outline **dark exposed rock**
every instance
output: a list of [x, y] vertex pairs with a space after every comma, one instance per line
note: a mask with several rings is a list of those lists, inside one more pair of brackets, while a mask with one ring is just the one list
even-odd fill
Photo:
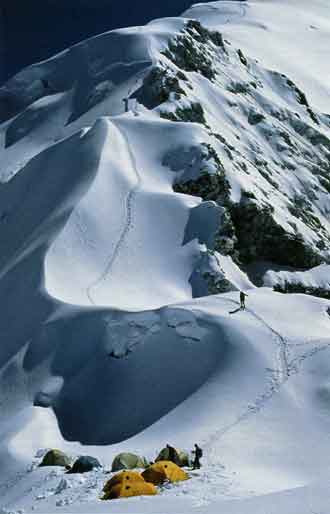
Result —
[[187, 80], [183, 73], [174, 74], [172, 71], [156, 65], [144, 79], [143, 83], [140, 89], [134, 94], [134, 98], [137, 98], [138, 102], [151, 109], [169, 100], [172, 94], [176, 100], [185, 95], [185, 91], [181, 88], [179, 80]]
[[208, 171], [201, 168], [199, 178], [192, 180], [187, 180], [183, 182], [178, 182], [174, 184], [174, 190], [177, 192], [200, 197], [204, 200], [212, 200], [224, 206], [228, 202], [230, 190], [230, 185], [226, 178], [223, 166], [217, 154], [211, 145], [203, 145], [207, 152], [205, 157], [205, 161], [212, 159], [216, 165], [216, 173], [211, 175]]
[[[203, 144], [204, 156], [200, 163], [200, 169], [195, 178], [185, 180], [183, 175], [179, 181], [175, 182], [173, 188], [175, 192], [199, 197], [206, 201], [214, 201], [224, 209], [219, 219], [219, 229], [215, 237], [213, 248], [224, 255], [231, 255], [237, 260], [237, 253], [235, 249], [236, 241], [235, 230], [227, 207], [231, 204], [230, 199], [230, 185], [225, 176], [225, 171], [217, 153], [212, 146], [208, 144]], [[211, 160], [215, 168], [215, 173], [210, 173], [206, 165]]]
[[209, 45], [212, 44], [221, 49], [225, 52], [224, 42], [221, 34], [217, 32], [211, 32], [203, 27], [198, 21], [190, 20], [187, 24], [185, 29], [182, 33], [169, 43], [168, 47], [163, 53], [166, 57], [182, 70], [189, 72], [196, 72], [211, 80], [215, 77], [216, 73], [212, 65], [212, 61], [210, 57], [210, 53], [213, 49]]
[[319, 265], [322, 261], [321, 256], [311, 247], [307, 245], [299, 234], [289, 234], [274, 220], [271, 206], [260, 207], [253, 201], [243, 198], [241, 202], [237, 204], [233, 204], [230, 210], [237, 238], [237, 244], [236, 248], [239, 253], [241, 261], [247, 264], [257, 259], [270, 260], [278, 264], [287, 265], [307, 269]]
[[297, 98], [298, 103], [306, 107], [308, 113], [310, 117], [314, 123], [319, 124], [319, 121], [316, 115], [309, 105], [307, 98], [304, 92], [300, 90], [294, 82], [289, 79], [287, 79], [287, 84], [295, 91]]
[[292, 204], [288, 208], [291, 214], [297, 218], [301, 220], [308, 226], [312, 229], [317, 230], [322, 229], [322, 225], [319, 219], [313, 212], [312, 206], [310, 202], [304, 196], [300, 196], [296, 195], [293, 199]]
[[329, 285], [329, 289], [319, 287], [315, 287], [307, 286], [303, 284], [298, 282], [294, 282], [294, 283], [285, 280], [284, 284], [277, 284], [273, 287], [274, 291], [286, 294], [304, 294], [314, 296], [325, 299], [330, 300], [330, 283]]
[[206, 121], [203, 108], [200, 103], [196, 102], [195, 103], [191, 103], [189, 107], [177, 107], [174, 112], [168, 111], [160, 111], [160, 115], [162, 118], [177, 122], [192, 122], [206, 125]]
[[[306, 242], [298, 232], [296, 224], [290, 221], [295, 232], [291, 233], [276, 222], [271, 207], [264, 204], [263, 207], [252, 193], [243, 192], [242, 201], [233, 205], [230, 200], [230, 187], [220, 158], [209, 144], [208, 155], [204, 161], [212, 158], [216, 165], [215, 173], [201, 163], [200, 171], [196, 175], [186, 172], [173, 184], [176, 192], [200, 197], [205, 201], [214, 201], [225, 209], [225, 213], [221, 220], [214, 249], [224, 254], [232, 256], [236, 262], [247, 263], [257, 259], [269, 259], [277, 263], [306, 269], [322, 262], [321, 254], [325, 249], [327, 236], [319, 218], [312, 205], [318, 198], [314, 191], [306, 192], [306, 201], [303, 206], [299, 197], [293, 198], [288, 197], [287, 208], [290, 213], [311, 229], [322, 234], [315, 240], [315, 246]], [[295, 133], [304, 138], [315, 146], [323, 147], [330, 154], [330, 139], [300, 115], [287, 109], [269, 107], [254, 103], [254, 90], [258, 87], [255, 81], [232, 81], [226, 86], [233, 94], [250, 95], [251, 105], [248, 109], [248, 121], [251, 126], [260, 124], [258, 131], [280, 156], [277, 165], [289, 172], [296, 172], [298, 168], [292, 161], [299, 154], [307, 160], [313, 174], [319, 177], [319, 191], [325, 190], [330, 192], [330, 170], [329, 159], [316, 158], [316, 154], [305, 147], [301, 147], [300, 138], [295, 137]], [[153, 106], [172, 100], [180, 100], [184, 93], [180, 80], [189, 85], [189, 80], [183, 71], [195, 71], [212, 80], [216, 77], [212, 65], [216, 51], [221, 55], [215, 46], [227, 53], [221, 34], [211, 33], [198, 22], [189, 21], [182, 33], [171, 41], [163, 54], [182, 71], [170, 70], [165, 67], [153, 70], [145, 80], [144, 86], [151, 96]], [[172, 110], [160, 110], [160, 116], [172, 121], [195, 122], [208, 126], [202, 105], [196, 101], [190, 104], [185, 100], [176, 104]], [[263, 158], [262, 152], [257, 146], [254, 148], [255, 158], [250, 159], [250, 165], [254, 166], [273, 189], [280, 191], [279, 183], [275, 179], [272, 164]], [[274, 73], [284, 88], [292, 90], [299, 104], [304, 106], [314, 123], [319, 123], [309, 105], [306, 96], [295, 84], [284, 76]], [[244, 157], [219, 134], [213, 134], [219, 141], [223, 150], [233, 162], [239, 156], [239, 165], [246, 173], [250, 172]], [[242, 64], [247, 67], [248, 63], [242, 51], [238, 49], [237, 54]], [[268, 123], [266, 113], [282, 123]], [[268, 197], [269, 190], [263, 190], [265, 201]]]
[[232, 82], [230, 86], [228, 88], [229, 91], [235, 94], [248, 94], [250, 91], [250, 83], [246, 82]]
[[248, 121], [250, 125], [256, 125], [263, 121], [264, 121], [265, 117], [262, 113], [254, 112], [255, 111], [250, 111], [248, 117]]
[[211, 251], [208, 251], [201, 254], [200, 260], [190, 278], [190, 282], [192, 287], [192, 293], [194, 298], [214, 294], [219, 294], [233, 290], [232, 284], [227, 280], [215, 254]]
[[238, 53], [239, 58], [241, 62], [244, 66], [247, 66], [248, 64], [247, 60], [243, 53], [241, 49], [238, 49], [237, 53]]
[[225, 50], [224, 40], [223, 39], [222, 34], [217, 31], [211, 31], [202, 26], [200, 22], [196, 20], [189, 20], [186, 26], [186, 29], [189, 34], [200, 42], [206, 44], [210, 41], [215, 45]]
[[204, 281], [207, 283], [208, 293], [209, 295], [225, 293], [231, 291], [232, 287], [230, 283], [227, 279], [215, 275], [210, 273], [204, 273], [203, 276]]

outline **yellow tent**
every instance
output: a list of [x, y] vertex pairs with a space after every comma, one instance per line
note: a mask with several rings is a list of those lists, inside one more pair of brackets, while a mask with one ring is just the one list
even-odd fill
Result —
[[126, 482], [119, 483], [106, 492], [102, 498], [104, 500], [109, 500], [123, 498], [128, 497], [150, 495], [156, 495], [157, 491], [156, 487], [152, 484], [144, 481], [134, 482]]
[[155, 485], [159, 485], [167, 481], [174, 482], [183, 481], [189, 478], [188, 474], [184, 471], [177, 465], [170, 461], [159, 461], [152, 465], [147, 468], [142, 474], [142, 476], [146, 481], [151, 483]]
[[128, 470], [115, 474], [110, 480], [109, 479], [106, 483], [103, 489], [104, 493], [108, 491], [113, 487], [117, 485], [120, 485], [124, 483], [125, 485], [129, 484], [133, 482], [140, 482], [144, 483], [145, 481], [141, 474], [137, 472], [129, 470]]
[[104, 493], [103, 500], [108, 500], [126, 497], [146, 495], [153, 495], [157, 494], [157, 489], [153, 484], [147, 483], [139, 473], [132, 471], [125, 471], [114, 475], [105, 485], [103, 489]]

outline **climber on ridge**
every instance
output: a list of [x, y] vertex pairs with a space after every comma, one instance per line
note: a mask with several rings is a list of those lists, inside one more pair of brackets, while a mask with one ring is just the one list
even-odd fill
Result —
[[245, 298], [249, 296], [248, 295], [242, 291], [240, 293], [240, 307], [243, 311], [245, 308]]

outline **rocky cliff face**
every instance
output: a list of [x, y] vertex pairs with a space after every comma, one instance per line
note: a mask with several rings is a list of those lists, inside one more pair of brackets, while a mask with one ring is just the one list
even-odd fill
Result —
[[174, 121], [200, 123], [211, 140], [208, 144], [202, 143], [198, 157], [192, 151], [190, 161], [174, 185], [175, 191], [214, 201], [226, 210], [226, 223], [219, 232], [217, 251], [232, 255], [236, 261], [247, 264], [257, 260], [267, 260], [285, 266], [309, 268], [329, 259], [329, 196], [330, 118], [315, 110], [310, 106], [305, 94], [287, 76], [263, 68], [256, 62], [246, 58], [241, 49], [236, 49], [217, 32], [208, 30], [198, 22], [190, 20], [178, 36], [171, 39], [144, 80], [143, 85], [135, 95], [139, 102], [158, 112], [161, 117]]
[[[55, 58], [23, 71], [0, 89], [1, 116], [3, 121], [13, 118], [4, 131], [5, 148], [10, 151], [25, 138], [32, 137], [34, 132], [49, 116], [51, 108], [48, 103], [42, 107], [45, 98], [55, 99], [62, 95], [61, 106], [65, 100], [69, 115], [60, 122], [67, 128], [55, 136], [59, 140], [67, 130], [70, 134], [102, 115], [120, 114], [123, 109], [122, 98], [126, 95], [130, 107], [137, 115], [199, 127], [200, 136], [197, 142], [178, 141], [163, 155], [159, 164], [174, 171], [173, 190], [177, 193], [193, 196], [222, 208], [212, 245], [207, 245], [206, 251], [231, 257], [236, 264], [245, 266], [258, 261], [268, 261], [278, 265], [307, 269], [329, 260], [330, 225], [329, 221], [330, 203], [329, 198], [330, 117], [319, 112], [310, 105], [306, 96], [289, 77], [261, 66], [255, 61], [246, 57], [241, 48], [236, 48], [216, 30], [210, 30], [195, 20], [171, 20], [164, 29], [161, 24], [152, 23], [145, 32], [130, 29], [109, 33], [72, 48]], [[211, 265], [209, 272], [214, 276], [215, 270]], [[218, 274], [222, 281], [221, 265]]]

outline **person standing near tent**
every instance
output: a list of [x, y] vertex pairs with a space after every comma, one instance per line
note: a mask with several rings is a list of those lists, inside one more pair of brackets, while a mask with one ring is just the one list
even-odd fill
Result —
[[248, 295], [242, 291], [240, 293], [240, 308], [244, 310], [245, 308], [245, 298], [249, 296]]
[[125, 110], [125, 112], [128, 112], [129, 110], [129, 99], [130, 98], [126, 97], [123, 99]]
[[200, 460], [202, 458], [203, 454], [203, 452], [201, 448], [196, 444], [194, 445], [196, 449], [192, 451], [195, 455], [193, 463], [193, 469], [200, 469], [201, 465]]

